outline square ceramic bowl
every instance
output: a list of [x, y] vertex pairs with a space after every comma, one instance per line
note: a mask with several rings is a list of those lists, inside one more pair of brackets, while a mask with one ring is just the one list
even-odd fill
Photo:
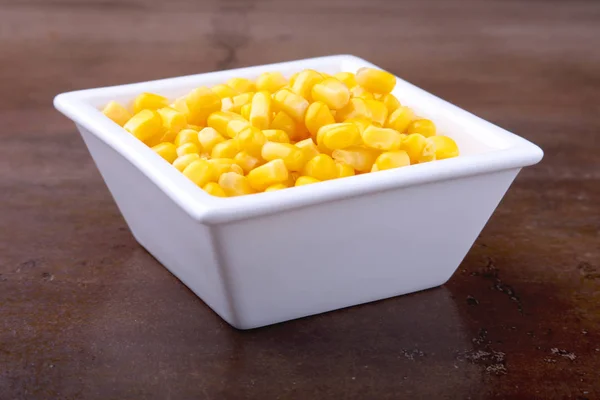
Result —
[[379, 68], [362, 59], [347, 54], [317, 58], [60, 94], [53, 100], [57, 109], [74, 121], [111, 193], [137, 241], [227, 322], [238, 329], [249, 329], [434, 287], [445, 283], [458, 267], [521, 168], [539, 162], [544, 154], [537, 146], [400, 79], [393, 93], [419, 115], [434, 120], [440, 132], [455, 138], [462, 154], [457, 158], [346, 178], [274, 192], [231, 198], [219, 198], [208, 195], [150, 149], [101, 113], [100, 108], [111, 100], [127, 103], [144, 90], [172, 98], [179, 97], [196, 87], [221, 83], [232, 77], [256, 78], [261, 72], [278, 70], [287, 75], [308, 68], [333, 74], [342, 71], [356, 72], [361, 67]]

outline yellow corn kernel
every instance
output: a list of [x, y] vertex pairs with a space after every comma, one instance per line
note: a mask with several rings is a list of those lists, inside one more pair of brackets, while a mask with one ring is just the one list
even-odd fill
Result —
[[229, 98], [231, 98], [242, 93], [229, 86], [230, 85], [220, 84], [211, 88], [212, 91], [216, 94], [222, 99]]
[[171, 143], [161, 143], [157, 145], [152, 147], [153, 152], [154, 151], [169, 163], [172, 163], [177, 157], [176, 147]]
[[209, 89], [205, 87], [200, 87], [193, 90], [186, 96], [186, 104], [189, 111], [188, 114], [188, 122], [205, 127], [208, 116], [212, 113], [221, 110], [222, 103], [220, 97]]
[[162, 120], [163, 125], [166, 130], [177, 133], [183, 129], [187, 127], [187, 120], [186, 116], [182, 113], [170, 107], [166, 107], [157, 110]]
[[245, 151], [249, 154], [256, 157], [260, 157], [262, 148], [267, 141], [265, 136], [260, 129], [250, 126], [241, 131], [236, 137], [235, 140], [237, 144], [239, 149]]
[[309, 160], [316, 156], [320, 154], [320, 152], [317, 146], [313, 140], [313, 139], [309, 138], [303, 140], [296, 143], [295, 144], [296, 147], [300, 148], [303, 152], [305, 156], [305, 160]]
[[315, 138], [318, 132], [321, 127], [326, 125], [335, 123], [335, 120], [329, 109], [326, 104], [320, 101], [316, 101], [307, 108], [305, 119], [305, 124], [312, 137]]
[[370, 171], [377, 157], [379, 156], [380, 152], [372, 149], [357, 146], [341, 150], [335, 150], [331, 156], [337, 161], [341, 161], [351, 166], [355, 170], [359, 172], [366, 172]]
[[315, 178], [311, 176], [301, 176], [297, 178], [295, 182], [295, 186], [301, 186], [316, 183], [321, 182], [320, 180]]
[[395, 130], [388, 128], [381, 128], [374, 126], [370, 126], [362, 133], [362, 139], [365, 145], [366, 146], [378, 150], [388, 151], [401, 149], [400, 148], [402, 141], [402, 136]]
[[124, 126], [125, 129], [131, 133], [137, 138], [142, 141], [146, 141], [161, 134], [163, 130], [162, 121], [159, 115], [155, 111], [149, 110], [142, 110], [131, 118]]
[[380, 126], [384, 125], [387, 119], [388, 114], [388, 110], [386, 106], [382, 102], [375, 100], [365, 100], [366, 103], [371, 113], [372, 122], [377, 124]]
[[335, 161], [338, 174], [338, 178], [346, 177], [355, 175], [355, 171], [354, 171], [353, 167], [346, 163], [341, 161]]
[[278, 129], [265, 129], [267, 130], [263, 130], [263, 134], [266, 136], [267, 140], [271, 142], [286, 143], [290, 143], [290, 140], [288, 135], [285, 131]]
[[183, 174], [187, 177], [198, 186], [202, 187], [214, 179], [214, 167], [208, 163], [208, 161], [200, 159], [190, 163], [183, 171]]
[[299, 148], [289, 143], [266, 142], [262, 148], [261, 157], [267, 161], [272, 161], [278, 159], [283, 160], [287, 169], [291, 171], [300, 171], [303, 167], [307, 160], [305, 157], [305, 153]]
[[217, 181], [219, 176], [226, 172], [234, 172], [238, 173], [242, 176], [244, 174], [243, 170], [240, 166], [236, 164], [234, 160], [230, 158], [212, 158], [207, 161], [214, 167], [215, 174], [215, 178]]
[[200, 131], [197, 135], [198, 140], [203, 150], [209, 153], [213, 150], [214, 146], [219, 143], [223, 142], [227, 139], [221, 135], [213, 128], [207, 127]]
[[227, 126], [227, 134], [230, 138], [234, 138], [242, 131], [247, 128], [251, 126], [249, 122], [244, 119], [240, 120], [232, 120]]
[[336, 165], [332, 158], [328, 155], [324, 154], [321, 154], [314, 157], [307, 162], [303, 170], [303, 175], [309, 176], [313, 177], [322, 181], [337, 178], [338, 174]]
[[213, 196], [220, 197], [227, 197], [227, 195], [223, 189], [218, 183], [214, 182], [209, 182], [202, 188], [204, 191]]
[[245, 78], [231, 78], [225, 83], [239, 93], [243, 93], [254, 92], [256, 89], [255, 83], [250, 80]]
[[350, 123], [352, 123], [356, 125], [361, 135], [364, 131], [366, 129], [370, 126], [371, 126], [372, 122], [371, 120], [363, 117], [358, 117], [360, 118], [352, 118], [345, 120], [345, 122]]
[[335, 74], [334, 77], [340, 81], [345, 84], [348, 89], [355, 87], [357, 85], [354, 74], [349, 72], [341, 72]]
[[178, 147], [186, 143], [192, 143], [196, 145], [199, 149], [203, 148], [199, 140], [199, 132], [191, 129], [182, 129], [176, 136], [174, 140], [175, 147]]
[[288, 188], [289, 187], [285, 184], [283, 183], [279, 183], [270, 186], [265, 189], [265, 192], [269, 192], [276, 191]]
[[402, 167], [410, 165], [410, 159], [407, 153], [403, 150], [398, 151], [384, 152], [377, 158], [370, 172], [375, 172], [385, 170]]
[[249, 120], [252, 125], [260, 129], [268, 129], [270, 123], [272, 110], [271, 105], [271, 98], [269, 93], [263, 91], [255, 94], [252, 100], [251, 107], [250, 116]]
[[434, 136], [436, 133], [436, 126], [431, 120], [427, 119], [418, 119], [413, 121], [408, 125], [407, 129], [407, 133], [410, 134], [415, 133], [419, 133], [426, 137]]
[[232, 99], [232, 103], [233, 103], [229, 111], [240, 113], [243, 106], [247, 104], [251, 104], [253, 98], [255, 94], [254, 92], [247, 92], [249, 93], [244, 93], [233, 97]]
[[245, 195], [254, 193], [254, 191], [250, 185], [247, 177], [234, 172], [226, 172], [221, 175], [218, 181], [219, 186], [223, 189], [226, 194], [231, 197]]
[[200, 152], [199, 148], [193, 143], [189, 143], [189, 142], [181, 145], [176, 148], [176, 152], [178, 156], [182, 156], [186, 154], [199, 154]]
[[262, 160], [249, 154], [245, 151], [241, 151], [235, 155], [234, 159], [235, 163], [241, 167], [246, 174], [261, 164]]
[[288, 137], [291, 139], [296, 138], [297, 125], [295, 121], [288, 115], [284, 111], [280, 111], [274, 116], [269, 129], [282, 130], [287, 133]]
[[308, 69], [299, 73], [291, 87], [291, 91], [296, 94], [302, 96], [305, 100], [311, 101], [311, 92], [314, 85], [322, 81], [323, 81], [323, 76], [317, 72], [313, 70]]
[[102, 113], [120, 126], [124, 126], [127, 121], [132, 117], [131, 113], [123, 106], [119, 103], [115, 101], [111, 101], [103, 108]]
[[358, 127], [352, 123], [336, 123], [334, 124], [326, 125], [320, 128], [317, 137], [317, 142], [322, 144], [329, 149], [333, 150], [337, 149], [341, 149], [362, 144], [361, 143], [361, 136]]
[[262, 91], [267, 91], [273, 93], [280, 89], [287, 84], [287, 81], [283, 75], [279, 72], [265, 72], [258, 77], [256, 81], [256, 86], [257, 90]]
[[283, 160], [279, 159], [270, 161], [263, 165], [256, 168], [249, 172], [247, 176], [249, 184], [254, 190], [263, 191], [268, 187], [274, 184], [285, 182], [288, 178], [288, 171]]
[[218, 111], [214, 112], [208, 117], [207, 122], [208, 127], [215, 129], [219, 134], [223, 135], [227, 135], [227, 129], [228, 125], [232, 120], [245, 121], [243, 117], [238, 114], [232, 112], [226, 111]]
[[370, 111], [366, 104], [365, 100], [361, 98], [351, 98], [347, 105], [341, 109], [337, 110], [335, 117], [336, 121], [343, 122], [347, 119], [354, 118], [366, 118], [370, 119], [371, 115]]
[[230, 139], [219, 143], [215, 144], [211, 152], [211, 158], [234, 158], [239, 151], [240, 150], [237, 143], [235, 139]]
[[180, 97], [175, 100], [175, 101], [171, 106], [171, 107], [187, 116], [189, 114], [189, 110], [186, 103], [186, 98], [184, 97]]
[[340, 109], [347, 105], [350, 99], [350, 92], [346, 86], [340, 81], [334, 78], [328, 78], [319, 83], [315, 84], [312, 88], [312, 99], [315, 101], [321, 101], [329, 108], [336, 110]]
[[400, 133], [404, 133], [411, 122], [415, 117], [414, 112], [410, 108], [405, 106], [401, 106], [389, 115], [388, 119], [385, 125], [386, 127], [394, 129]]
[[197, 131], [195, 132], [199, 132], [203, 127], [198, 125], [191, 124], [187, 124], [186, 127], [186, 129], [191, 129]]
[[168, 107], [169, 103], [168, 99], [165, 97], [157, 94], [149, 93], [142, 93], [135, 98], [133, 105], [134, 114], [136, 114], [143, 110], [152, 110], [154, 111], [160, 108]]
[[435, 159], [439, 160], [456, 157], [459, 155], [459, 149], [455, 141], [451, 138], [447, 136], [439, 135], [428, 137], [428, 140], [434, 144], [435, 152]]
[[220, 101], [222, 102], [221, 111], [231, 111], [231, 110], [233, 106], [233, 102], [232, 98], [227, 97], [229, 98], [224, 98]]
[[275, 93], [274, 101], [276, 109], [283, 111], [297, 122], [303, 122], [306, 111], [310, 103], [303, 97], [286, 89], [283, 89]]
[[301, 72], [297, 72], [293, 74], [292, 74], [290, 78], [287, 86], [289, 86], [289, 88], [293, 87], [294, 84], [297, 77], [300, 73]]
[[376, 93], [385, 94], [389, 93], [394, 89], [396, 82], [395, 76], [386, 71], [370, 68], [360, 68], [356, 74], [356, 80], [358, 84], [371, 92]]
[[388, 115], [392, 114], [393, 112], [401, 106], [401, 104], [399, 101], [393, 94], [389, 93], [382, 96], [379, 100], [380, 101], [387, 107], [388, 111]]
[[435, 145], [432, 141], [428, 141], [423, 135], [416, 133], [407, 136], [402, 142], [401, 149], [406, 151], [410, 159], [411, 164], [413, 164], [435, 160]]
[[350, 89], [351, 96], [353, 97], [357, 97], [362, 98], [366, 100], [374, 100], [374, 95], [366, 89], [358, 85]]
[[[170, 131], [166, 131], [161, 135], [155, 136], [150, 140], [146, 142], [149, 146], [151, 146], [159, 144], [164, 142], [168, 142], [173, 143], [177, 135], [175, 132]], [[152, 145], [149, 143], [153, 142], [153, 144]]]
[[240, 110], [240, 114], [245, 120], [249, 121], [250, 119], [251, 111], [251, 107], [252, 107], [251, 103], [249, 103], [244, 105], [243, 105]]
[[190, 164], [194, 161], [199, 160], [200, 158], [199, 154], [195, 153], [190, 153], [192, 154], [186, 154], [182, 156], [177, 157], [173, 162], [173, 166], [178, 170], [181, 172]]

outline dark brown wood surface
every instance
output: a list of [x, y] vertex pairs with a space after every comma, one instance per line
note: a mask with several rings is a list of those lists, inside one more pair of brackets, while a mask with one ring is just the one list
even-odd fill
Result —
[[[600, 1], [468, 1], [316, 0], [286, 1], [0, 0], [0, 399], [144, 399], [383, 399], [600, 398]], [[231, 329], [134, 241], [72, 123], [52, 108], [52, 96], [65, 91], [337, 53], [359, 55], [446, 99], [539, 144], [547, 153], [542, 163], [522, 172], [453, 278], [441, 288], [247, 332]]]

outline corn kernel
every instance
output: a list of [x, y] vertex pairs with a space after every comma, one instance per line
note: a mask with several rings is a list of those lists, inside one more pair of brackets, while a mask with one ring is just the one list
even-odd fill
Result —
[[176, 152], [177, 156], [182, 156], [186, 154], [199, 154], [200, 152], [199, 148], [193, 143], [189, 143], [189, 142], [181, 145], [176, 148]]
[[306, 111], [309, 105], [308, 101], [301, 96], [286, 89], [283, 89], [275, 93], [274, 100], [276, 109], [283, 111], [297, 122], [303, 122]]
[[183, 129], [187, 127], [187, 120], [186, 116], [182, 113], [170, 107], [166, 107], [157, 110], [162, 120], [163, 127], [167, 130], [177, 133]]
[[279, 159], [270, 161], [263, 165], [256, 168], [249, 172], [247, 176], [249, 184], [254, 190], [263, 191], [268, 187], [274, 184], [285, 182], [288, 178], [288, 171], [283, 160]]
[[351, 98], [347, 105], [341, 109], [337, 110], [335, 118], [337, 122], [343, 122], [347, 119], [354, 118], [366, 118], [370, 119], [371, 115], [370, 111], [366, 104], [365, 100], [361, 98]]
[[388, 115], [392, 114], [393, 112], [401, 106], [401, 104], [399, 101], [393, 94], [389, 93], [384, 95], [380, 97], [379, 101], [380, 101], [387, 107], [388, 111]]
[[250, 80], [245, 78], [231, 78], [226, 82], [228, 86], [232, 88], [239, 93], [243, 93], [254, 92], [256, 89], [255, 83]]
[[305, 124], [312, 137], [315, 138], [319, 130], [322, 126], [335, 123], [335, 120], [329, 109], [326, 104], [320, 101], [316, 101], [307, 108], [305, 119]]
[[211, 152], [211, 158], [234, 158], [237, 153], [238, 153], [240, 149], [237, 142], [233, 139], [229, 139], [219, 143], [215, 144]]
[[219, 96], [221, 99], [230, 98], [242, 93], [234, 89], [230, 86], [224, 84], [220, 84], [211, 88], [212, 91]]
[[186, 143], [192, 143], [196, 145], [199, 149], [203, 148], [199, 140], [199, 132], [191, 129], [184, 129], [179, 132], [176, 136], [174, 140], [175, 147], [178, 147]]
[[346, 86], [349, 90], [357, 85], [354, 74], [349, 72], [341, 72], [335, 74], [334, 77], [346, 85]]
[[345, 148], [361, 144], [361, 137], [358, 129], [356, 125], [352, 123], [336, 123], [334, 124], [326, 125], [320, 128], [317, 137], [317, 142], [332, 150]]
[[372, 122], [371, 120], [363, 117], [358, 117], [360, 118], [354, 118], [346, 119], [345, 122], [350, 123], [352, 123], [356, 125], [361, 135], [364, 131], [366, 129], [370, 126], [371, 126]]
[[186, 154], [182, 156], [177, 157], [173, 162], [173, 166], [178, 170], [181, 172], [190, 164], [194, 161], [199, 160], [200, 158], [199, 154], [195, 153], [190, 153], [192, 154]]
[[410, 159], [407, 153], [403, 150], [398, 151], [384, 152], [377, 158], [370, 172], [375, 172], [385, 170], [402, 167], [410, 165]]
[[291, 87], [291, 91], [309, 101], [311, 101], [311, 92], [314, 85], [322, 81], [323, 81], [323, 76], [317, 72], [313, 70], [308, 69], [299, 73]]
[[395, 76], [386, 71], [370, 68], [360, 68], [356, 74], [356, 80], [358, 84], [371, 92], [376, 93], [386, 94], [391, 92], [395, 86], [396, 82]]
[[249, 122], [243, 119], [241, 120], [232, 120], [227, 126], [227, 134], [230, 138], [234, 138], [242, 131], [247, 128], [251, 126]]
[[213, 196], [220, 197], [227, 197], [227, 195], [223, 189], [218, 183], [214, 182], [209, 182], [202, 188], [204, 191]]
[[411, 122], [415, 116], [413, 111], [409, 108], [405, 106], [401, 106], [389, 115], [388, 119], [385, 125], [386, 127], [394, 129], [400, 133], [404, 133]]
[[262, 147], [267, 141], [265, 136], [260, 129], [250, 126], [241, 131], [234, 139], [237, 144], [239, 149], [247, 152], [251, 155], [256, 157], [260, 157]]
[[315, 101], [321, 101], [329, 108], [336, 110], [340, 109], [347, 105], [350, 99], [350, 92], [346, 86], [340, 81], [334, 78], [328, 78], [319, 83], [315, 84], [312, 88], [312, 99]]
[[289, 187], [285, 184], [283, 183], [279, 183], [270, 186], [265, 189], [265, 192], [269, 192], [276, 191], [288, 188]]
[[133, 106], [134, 114], [136, 114], [143, 110], [152, 110], [154, 111], [160, 108], [168, 107], [169, 103], [167, 98], [163, 96], [157, 94], [149, 93], [142, 93], [135, 98]]
[[226, 140], [223, 136], [218, 133], [214, 128], [206, 127], [200, 131], [197, 135], [198, 140], [203, 150], [210, 153], [213, 149], [216, 144], [223, 142]]
[[183, 174], [187, 177], [198, 186], [202, 187], [214, 179], [214, 167], [208, 163], [208, 161], [200, 159], [190, 163], [183, 171]]
[[262, 161], [260, 158], [252, 156], [245, 151], [241, 151], [235, 155], [234, 159], [235, 163], [241, 167], [246, 174], [258, 166], [261, 165]]
[[232, 98], [224, 98], [220, 101], [222, 102], [221, 111], [231, 111], [231, 110], [233, 106], [233, 102]]
[[250, 120], [251, 110], [252, 104], [250, 103], [243, 105], [240, 110], [240, 114], [244, 119], [248, 121]]
[[171, 106], [171, 107], [187, 116], [189, 114], [189, 110], [187, 106], [186, 99], [185, 97], [181, 97], [177, 99], [176, 99], [174, 103]]
[[275, 116], [271, 122], [270, 129], [282, 130], [287, 133], [288, 137], [292, 140], [297, 140], [301, 135], [301, 129], [298, 129], [295, 121], [288, 115], [283, 111], [279, 111]]
[[315, 178], [311, 176], [301, 176], [297, 178], [295, 182], [295, 186], [301, 186], [316, 183], [321, 182], [320, 180]]
[[290, 140], [288, 135], [285, 131], [278, 129], [265, 129], [267, 130], [263, 130], [263, 135], [264, 134], [268, 141], [272, 142], [285, 143], [290, 143]]
[[350, 93], [352, 97], [357, 97], [362, 98], [366, 100], [374, 100], [374, 95], [366, 89], [361, 86], [358, 85], [350, 89]]
[[338, 174], [338, 178], [353, 176], [355, 175], [355, 172], [352, 166], [341, 161], [335, 161]]
[[191, 124], [187, 124], [186, 127], [186, 129], [191, 129], [197, 131], [195, 132], [199, 132], [203, 127], [198, 125]]
[[439, 160], [456, 157], [459, 155], [459, 149], [455, 141], [451, 138], [447, 136], [439, 135], [428, 137], [428, 140], [434, 144], [435, 152], [435, 159]]
[[219, 134], [223, 135], [227, 135], [227, 129], [228, 125], [232, 120], [245, 121], [243, 117], [238, 114], [232, 112], [226, 111], [218, 111], [214, 112], [208, 117], [207, 122], [208, 127], [215, 129]]
[[435, 145], [433, 142], [429, 141], [422, 134], [415, 133], [407, 136], [402, 142], [401, 149], [406, 151], [410, 159], [411, 164], [420, 163], [435, 160]]
[[332, 155], [335, 160], [344, 162], [349, 165], [355, 170], [359, 172], [366, 172], [370, 171], [377, 157], [379, 156], [380, 152], [372, 149], [357, 146], [341, 150], [335, 150]]
[[310, 138], [302, 140], [296, 143], [295, 144], [296, 147], [300, 148], [303, 152], [305, 156], [305, 160], [309, 160], [316, 156], [320, 154], [320, 152], [317, 146], [311, 138]]
[[254, 95], [252, 100], [251, 107], [250, 116], [249, 120], [252, 125], [260, 129], [268, 129], [270, 123], [272, 110], [271, 107], [271, 98], [269, 92], [259, 92]]
[[209, 115], [214, 112], [221, 110], [222, 103], [220, 97], [209, 89], [205, 87], [200, 87], [193, 90], [186, 96], [186, 104], [189, 111], [188, 114], [188, 121], [193, 124], [205, 126]]
[[232, 99], [232, 103], [233, 103], [229, 111], [240, 113], [243, 106], [249, 104], [251, 104], [253, 98], [255, 94], [254, 92], [247, 92], [249, 93], [244, 93], [233, 97]]
[[294, 84], [296, 79], [300, 73], [301, 72], [297, 72], [293, 74], [292, 74], [290, 78], [287, 87], [288, 85], [291, 90], [291, 86], [292, 88]]
[[131, 118], [124, 126], [125, 129], [131, 133], [137, 138], [143, 142], [161, 134], [163, 130], [162, 121], [159, 115], [155, 111], [149, 110], [142, 110]]
[[378, 150], [388, 151], [400, 149], [402, 138], [398, 132], [389, 128], [381, 128], [374, 126], [370, 126], [363, 132], [362, 137], [365, 146]]
[[329, 155], [321, 154], [314, 157], [307, 162], [303, 170], [303, 175], [310, 176], [320, 180], [326, 180], [333, 179], [337, 178], [338, 173], [335, 163]]
[[415, 133], [419, 133], [426, 137], [434, 136], [436, 133], [436, 126], [431, 120], [427, 119], [418, 119], [413, 121], [408, 125], [407, 129], [407, 133], [410, 134]]
[[111, 101], [103, 108], [102, 113], [120, 126], [124, 126], [127, 121], [132, 117], [131, 113], [123, 106], [119, 103], [115, 101]]
[[265, 72], [258, 77], [256, 81], [256, 86], [257, 90], [262, 91], [267, 91], [273, 93], [280, 89], [287, 84], [287, 81], [283, 75], [279, 72]]
[[229, 158], [212, 158], [207, 161], [214, 167], [215, 175], [215, 180], [217, 180], [223, 173], [228, 172], [235, 172], [241, 175], [245, 174], [240, 166], [236, 164], [234, 160]]
[[254, 191], [250, 185], [248, 180], [245, 176], [238, 174], [234, 172], [226, 172], [219, 177], [218, 183], [227, 195], [231, 197], [245, 195], [254, 193]]
[[168, 162], [171, 163], [177, 158], [177, 154], [175, 146], [171, 143], [161, 143], [152, 147], [153, 152], [154, 151], [164, 159]]
[[278, 159], [283, 160], [287, 169], [293, 171], [300, 171], [306, 162], [305, 153], [299, 148], [291, 144], [286, 143], [266, 142], [262, 148], [261, 157], [267, 161], [272, 161]]
[[388, 110], [384, 103], [376, 100], [365, 100], [367, 106], [371, 112], [371, 116], [372, 122], [378, 124], [379, 126], [383, 126], [387, 119], [388, 114]]

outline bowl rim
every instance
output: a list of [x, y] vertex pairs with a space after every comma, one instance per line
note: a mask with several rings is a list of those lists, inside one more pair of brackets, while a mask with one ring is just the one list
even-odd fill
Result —
[[220, 224], [279, 212], [376, 192], [455, 179], [528, 166], [538, 163], [543, 158], [543, 151], [536, 145], [462, 109], [396, 76], [397, 81], [412, 91], [424, 102], [443, 110], [447, 116], [462, 124], [467, 124], [476, 127], [483, 139], [500, 140], [505, 144], [502, 148], [479, 154], [469, 155], [428, 163], [412, 165], [408, 168], [395, 169], [369, 174], [358, 175], [279, 191], [229, 198], [211, 196], [198, 187], [143, 143], [108, 118], [93, 104], [94, 100], [124, 97], [131, 98], [144, 91], [161, 93], [167, 90], [183, 92], [202, 85], [221, 83], [234, 76], [255, 76], [266, 71], [314, 68], [323, 63], [348, 63], [360, 67], [381, 68], [361, 58], [351, 55], [342, 54], [212, 72], [136, 83], [73, 91], [59, 94], [54, 99], [55, 108], [123, 156], [144, 174], [188, 214], [199, 222], [207, 224]]

